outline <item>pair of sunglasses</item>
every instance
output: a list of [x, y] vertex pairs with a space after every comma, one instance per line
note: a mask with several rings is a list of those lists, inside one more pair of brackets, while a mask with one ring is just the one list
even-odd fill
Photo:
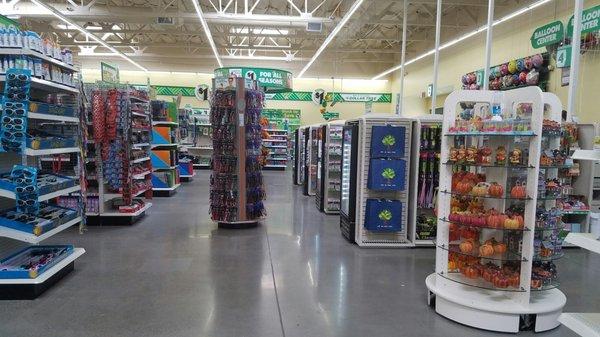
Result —
[[31, 78], [28, 75], [22, 74], [9, 73], [6, 75], [8, 80], [11, 81], [17, 80], [23, 82], [27, 81]]
[[34, 206], [37, 201], [36, 199], [19, 199], [18, 201], [18, 205], [21, 206]]
[[4, 131], [2, 134], [2, 136], [6, 139], [11, 141], [15, 141], [16, 139], [24, 137], [24, 132], [20, 131]]
[[23, 131], [25, 130], [25, 126], [23, 125], [17, 125], [6, 123], [8, 124], [3, 125], [3, 126], [6, 130], [10, 130]]
[[24, 108], [25, 106], [25, 104], [24, 103], [10, 102], [4, 102], [5, 109], [6, 108]]
[[22, 108], [12, 109], [14, 108], [5, 108], [4, 111], [7, 116], [16, 116], [21, 117], [25, 116], [26, 111]]
[[32, 185], [28, 185], [28, 186], [21, 187], [21, 186], [16, 187], [15, 191], [18, 193], [24, 193], [26, 192], [31, 193], [36, 191], [37, 190], [37, 186]]
[[33, 184], [34, 180], [33, 178], [18, 178], [14, 181], [18, 184], [29, 184], [29, 185]]
[[37, 169], [35, 168], [18, 165], [19, 166], [15, 166], [11, 172], [11, 176], [14, 177], [18, 177], [22, 176], [30, 178], [32, 178], [37, 175]]
[[19, 117], [12, 117], [4, 116], [2, 119], [2, 123], [10, 124], [8, 123], [19, 125], [23, 125], [24, 123], [24, 119]]
[[24, 92], [14, 93], [9, 92], [8, 94], [7, 92], [7, 98], [13, 100], [17, 99], [18, 100], [24, 100], [28, 98], [28, 94], [27, 96]]

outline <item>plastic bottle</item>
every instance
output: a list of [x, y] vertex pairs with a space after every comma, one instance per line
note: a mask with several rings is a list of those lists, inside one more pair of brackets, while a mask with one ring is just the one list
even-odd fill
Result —
[[492, 102], [492, 106], [491, 113], [492, 111], [492, 116], [491, 120], [496, 121], [502, 121], [502, 110], [503, 112], [502, 105], [502, 94], [500, 91], [496, 91], [493, 93]]

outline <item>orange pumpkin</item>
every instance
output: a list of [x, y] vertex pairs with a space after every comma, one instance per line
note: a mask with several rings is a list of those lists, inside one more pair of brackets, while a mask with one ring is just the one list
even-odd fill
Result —
[[472, 252], [474, 248], [474, 244], [473, 241], [469, 240], [464, 240], [466, 241], [461, 242], [459, 246], [460, 251], [463, 253], [470, 253]]
[[475, 196], [481, 196], [479, 197], [486, 196], [488, 193], [488, 187], [486, 183], [484, 183], [480, 182], [472, 188], [471, 194]]
[[493, 244], [493, 247], [494, 253], [498, 254], [502, 254], [506, 252], [507, 251], [507, 247], [505, 243], [499, 242], [497, 242]]
[[511, 190], [511, 197], [514, 198], [526, 198], [526, 191], [525, 186], [519, 183], [517, 183]]
[[513, 215], [513, 218], [517, 220], [519, 223], [521, 229], [524, 225], [524, 219], [522, 215]]
[[518, 220], [513, 218], [507, 218], [504, 222], [504, 228], [509, 229], [519, 229], [521, 228]]
[[505, 220], [508, 217], [504, 214], [491, 214], [493, 215], [489, 215], [487, 219], [487, 223], [488, 227], [495, 228], [503, 228]]
[[494, 249], [492, 245], [487, 243], [485, 244], [480, 246], [479, 248], [479, 252], [480, 256], [485, 257], [490, 256], [494, 254]]
[[504, 194], [504, 189], [501, 185], [496, 182], [492, 182], [489, 187], [488, 192], [490, 196], [497, 197], [502, 197]]
[[466, 194], [470, 193], [473, 187], [473, 183], [470, 181], [460, 181], [456, 186], [456, 192], [460, 194]]
[[470, 266], [465, 269], [465, 273], [464, 274], [467, 278], [476, 279], [480, 276], [479, 271], [476, 267], [472, 266]]
[[448, 270], [452, 271], [457, 269], [458, 266], [456, 261], [452, 260], [449, 260], [448, 263]]
[[519, 288], [520, 286], [520, 277], [519, 273], [513, 273], [508, 277], [509, 285], [514, 288]]

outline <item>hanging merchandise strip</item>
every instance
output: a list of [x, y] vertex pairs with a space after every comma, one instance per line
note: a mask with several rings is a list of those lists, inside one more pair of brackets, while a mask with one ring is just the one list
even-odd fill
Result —
[[15, 165], [11, 172], [11, 180], [16, 186], [15, 191], [16, 197], [17, 211], [22, 213], [38, 215], [39, 210], [39, 203], [38, 199], [39, 193], [37, 182], [38, 169], [34, 167], [19, 165]]
[[31, 81], [31, 71], [24, 69], [11, 69], [6, 70], [6, 82], [4, 88], [3, 111], [2, 110], [1, 133], [0, 140], [2, 147], [1, 152], [7, 152], [22, 153], [26, 143], [27, 118], [27, 114], [29, 107], [29, 93]]
[[246, 213], [249, 220], [257, 219], [266, 215], [266, 213], [263, 202], [266, 196], [262, 183], [262, 166], [259, 162], [262, 144], [262, 138], [261, 134], [262, 130], [260, 123], [262, 108], [264, 101], [264, 94], [257, 90], [248, 90], [246, 93], [246, 110], [245, 114], [246, 138]]

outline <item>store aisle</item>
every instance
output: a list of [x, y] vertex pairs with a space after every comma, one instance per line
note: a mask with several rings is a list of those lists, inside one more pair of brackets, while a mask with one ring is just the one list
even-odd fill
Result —
[[[71, 242], [88, 251], [76, 264], [76, 271], [35, 301], [0, 301], [0, 336], [163, 336], [176, 337], [207, 336], [211, 337], [330, 336], [495, 336], [499, 335], [460, 326], [435, 314], [434, 310], [426, 306], [425, 276], [434, 269], [434, 249], [395, 250], [361, 249], [346, 242], [339, 233], [337, 216], [327, 216], [316, 211], [313, 198], [303, 196], [299, 188], [291, 186], [290, 173], [266, 172], [268, 220], [261, 227], [243, 231], [220, 230], [208, 219], [208, 171], [200, 171], [193, 182], [185, 184], [174, 197], [153, 199], [154, 206], [143, 221], [131, 227], [91, 227], [85, 235], [79, 235], [75, 229], [54, 237], [50, 243]], [[600, 258], [579, 250], [568, 250], [568, 256], [558, 262], [561, 273], [567, 278], [561, 287], [568, 299], [566, 311], [600, 312], [600, 292], [584, 293], [582, 289], [594, 289], [600, 276]], [[569, 330], [560, 328], [541, 336], [574, 336]]]

